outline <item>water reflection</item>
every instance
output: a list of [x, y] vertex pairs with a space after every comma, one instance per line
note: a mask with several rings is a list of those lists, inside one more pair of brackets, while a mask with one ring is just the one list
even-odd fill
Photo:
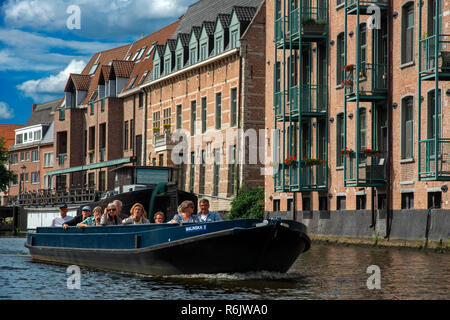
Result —
[[[67, 277], [66, 266], [45, 264], [32, 262], [27, 250], [23, 247], [24, 239], [12, 239], [0, 238], [0, 299], [84, 299], [88, 297], [92, 299], [166, 299], [170, 300], [195, 298], [201, 300], [225, 299], [229, 300], [242, 299], [428, 299], [450, 299], [450, 260], [448, 254], [440, 254], [409, 249], [361, 247], [339, 245], [313, 244], [310, 250], [299, 258], [287, 273], [260, 272], [210, 275], [204, 274], [169, 276], [147, 276], [125, 273], [106, 272], [82, 267], [81, 290], [69, 290], [66, 285]], [[368, 290], [366, 283], [370, 275], [366, 271], [369, 265], [378, 265], [381, 270], [381, 290]]]

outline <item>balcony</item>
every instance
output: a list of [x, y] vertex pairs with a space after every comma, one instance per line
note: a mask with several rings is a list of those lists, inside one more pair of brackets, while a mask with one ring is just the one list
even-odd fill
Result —
[[387, 99], [387, 66], [383, 64], [377, 64], [361, 63], [358, 68], [356, 65], [349, 65], [345, 66], [345, 79], [340, 85], [345, 88], [345, 94], [347, 101], [354, 101], [358, 100], [362, 102], [372, 102]]
[[348, 15], [349, 14], [354, 14], [369, 15], [374, 14], [374, 10], [371, 8], [380, 8], [380, 10], [387, 10], [389, 5], [389, 1], [387, 0], [345, 0], [345, 7]]
[[274, 106], [276, 118], [279, 120], [290, 116], [293, 121], [300, 116], [305, 117], [310, 117], [325, 116], [328, 108], [328, 103], [327, 88], [325, 85], [307, 84], [305, 85], [295, 86], [289, 87], [289, 93], [286, 99], [288, 102], [284, 111], [282, 105], [283, 101], [282, 96], [283, 92], [275, 92], [274, 97]]
[[173, 147], [178, 143], [174, 141], [172, 141], [172, 134], [169, 132], [165, 132], [162, 134], [155, 134], [153, 137], [153, 143], [155, 150], [155, 152], [160, 152], [173, 149]]
[[450, 180], [450, 139], [428, 139], [419, 141], [419, 176], [421, 180]]
[[359, 153], [358, 158], [354, 152], [344, 157], [345, 187], [368, 187], [385, 186], [387, 182], [387, 155], [385, 152], [374, 156], [369, 156], [363, 153]]
[[59, 166], [64, 166], [66, 158], [67, 158], [67, 154], [58, 154], [58, 160]]
[[327, 162], [324, 162], [318, 165], [310, 166], [304, 161], [296, 162], [289, 165], [285, 163], [277, 164], [278, 169], [274, 175], [275, 188], [275, 192], [285, 192], [314, 191], [327, 190]]
[[434, 35], [420, 39], [419, 44], [420, 51], [419, 74], [422, 80], [434, 81], [437, 76], [439, 80], [450, 81], [450, 35], [444, 35]]

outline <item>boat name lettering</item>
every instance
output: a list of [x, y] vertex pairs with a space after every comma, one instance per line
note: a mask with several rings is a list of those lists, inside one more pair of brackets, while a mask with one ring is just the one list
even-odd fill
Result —
[[206, 225], [199, 225], [195, 226], [190, 226], [186, 227], [186, 232], [191, 232], [202, 231], [206, 230]]

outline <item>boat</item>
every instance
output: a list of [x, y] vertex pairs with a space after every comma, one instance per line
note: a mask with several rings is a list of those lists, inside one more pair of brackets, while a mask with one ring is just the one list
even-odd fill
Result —
[[226, 220], [218, 222], [175, 224], [168, 223], [158, 224], [154, 223], [139, 225], [99, 226], [82, 228], [70, 227], [66, 230], [56, 227], [39, 227], [28, 233], [25, 245], [29, 250], [33, 260], [41, 262], [83, 266], [98, 269], [152, 275], [175, 275], [179, 274], [242, 273], [254, 271], [270, 271], [283, 273], [288, 271], [300, 254], [306, 252], [310, 247], [310, 240], [306, 233], [306, 226], [296, 221], [276, 219], [248, 219]]

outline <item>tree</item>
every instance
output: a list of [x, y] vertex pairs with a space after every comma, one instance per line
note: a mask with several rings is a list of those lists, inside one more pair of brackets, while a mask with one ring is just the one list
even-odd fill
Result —
[[0, 190], [1, 192], [6, 191], [8, 187], [10, 182], [14, 180], [14, 176], [13, 172], [7, 169], [8, 159], [9, 161], [9, 153], [6, 147], [5, 146], [6, 143], [4, 138], [0, 136]]
[[264, 217], [264, 191], [263, 187], [257, 187], [255, 188], [251, 188], [247, 190], [241, 190], [236, 197], [232, 202], [230, 212], [228, 216], [229, 219], [235, 219], [252, 218], [259, 219]]

